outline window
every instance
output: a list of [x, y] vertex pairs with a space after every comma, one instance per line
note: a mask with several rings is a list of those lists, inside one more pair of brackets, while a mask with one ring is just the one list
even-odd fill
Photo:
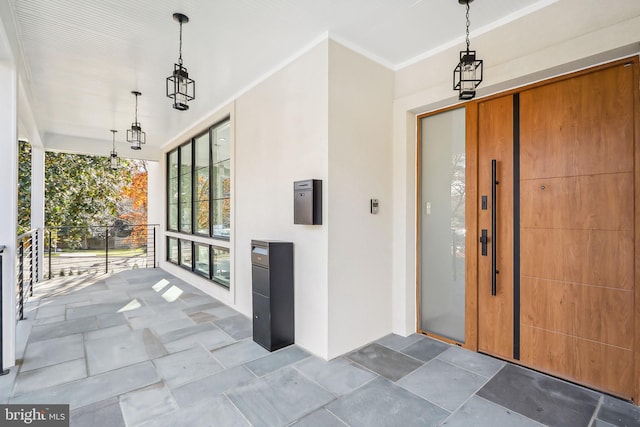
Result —
[[194, 244], [195, 252], [195, 266], [194, 271], [210, 279], [210, 246], [198, 243]]
[[195, 139], [194, 186], [194, 204], [195, 234], [199, 234], [210, 235], [209, 221], [210, 177], [211, 149], [209, 132], [208, 132]]
[[[230, 261], [231, 213], [232, 168], [231, 123], [227, 118], [167, 153], [167, 231], [171, 232], [167, 239], [167, 260], [227, 288], [230, 288]], [[196, 239], [190, 236], [201, 236]]]
[[178, 254], [178, 239], [172, 237], [168, 237], [167, 240], [167, 260], [172, 263], [177, 264], [179, 263]]
[[190, 270], [194, 269], [193, 268], [192, 263], [192, 241], [180, 239], [180, 265]]
[[228, 288], [230, 284], [230, 256], [228, 248], [212, 247], [213, 255], [213, 271], [212, 277], [214, 281]]
[[192, 147], [191, 143], [187, 143], [180, 147], [180, 168], [179, 183], [180, 189], [179, 212], [179, 221], [180, 219], [179, 230], [182, 232], [191, 233], [192, 201], [192, 157], [191, 153]]
[[228, 121], [226, 123], [217, 127], [212, 130], [212, 136], [213, 146], [212, 150], [213, 178], [212, 222], [213, 228], [213, 236], [229, 239], [230, 235], [230, 202], [231, 180], [230, 167], [231, 163], [230, 156], [230, 144], [229, 137], [230, 125]]
[[175, 150], [168, 154], [168, 169], [167, 173], [168, 179], [168, 187], [167, 192], [168, 208], [167, 212], [168, 216], [167, 225], [167, 229], [177, 231], [178, 229], [178, 151]]

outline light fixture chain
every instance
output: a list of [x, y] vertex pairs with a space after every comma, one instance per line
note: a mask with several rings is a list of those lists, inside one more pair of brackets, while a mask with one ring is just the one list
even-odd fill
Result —
[[135, 121], [137, 124], [138, 120], [137, 118], [138, 104], [138, 94], [135, 94]]
[[180, 27], [179, 46], [179, 65], [181, 65], [183, 64], [182, 57], [182, 21], [180, 21]]
[[469, 13], [470, 8], [469, 3], [467, 0], [466, 5], [466, 40], [467, 52], [468, 52], [470, 48], [469, 31], [470, 24]]

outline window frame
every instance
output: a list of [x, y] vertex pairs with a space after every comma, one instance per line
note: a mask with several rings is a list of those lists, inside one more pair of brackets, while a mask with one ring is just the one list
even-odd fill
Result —
[[[193, 265], [194, 267], [193, 272], [201, 276], [211, 280], [212, 276], [212, 249], [211, 245], [204, 243], [197, 242], [193, 242], [193, 248], [192, 253]], [[196, 256], [195, 255], [198, 247], [206, 247], [207, 251], [208, 273], [207, 275], [202, 271], [197, 268]]]
[[[175, 265], [180, 265], [180, 261], [179, 263], [180, 257], [179, 238], [172, 236], [166, 236], [166, 260], [171, 263]], [[175, 262], [171, 257], [171, 254], [169, 250], [171, 246], [169, 242], [173, 240], [175, 243], [177, 250], [177, 254]]]
[[196, 142], [198, 139], [206, 134], [208, 137], [208, 178], [209, 182], [208, 195], [208, 210], [207, 214], [208, 220], [208, 229], [207, 233], [198, 233], [196, 223], [196, 210], [197, 180], [196, 167], [196, 162], [192, 160], [192, 234], [198, 236], [213, 237], [211, 210], [212, 202], [212, 169], [213, 165], [212, 160], [212, 131], [213, 127], [207, 128], [207, 130], [192, 138], [192, 159], [195, 160], [197, 152], [196, 147]]
[[[165, 192], [167, 197], [165, 205], [166, 211], [166, 229], [169, 233], [166, 237], [166, 261], [229, 290], [232, 283], [232, 247], [231, 238], [233, 234], [233, 158], [232, 127], [231, 116], [227, 115], [204, 130], [166, 152], [166, 169]], [[206, 233], [198, 232], [197, 217], [197, 208], [203, 208], [196, 198], [198, 194], [198, 176], [208, 176], [208, 200], [204, 201], [207, 207], [208, 229]], [[228, 235], [215, 234], [214, 225], [214, 209], [215, 203], [227, 204]], [[220, 192], [224, 197], [214, 200], [214, 172], [219, 165], [228, 165], [225, 175], [228, 182], [228, 192]], [[228, 127], [220, 138], [227, 137], [226, 142], [228, 152], [225, 159], [214, 162], [214, 139], [219, 137], [216, 131], [223, 127]], [[190, 180], [190, 227], [188, 231], [183, 231], [183, 205], [187, 196], [181, 191], [187, 175]], [[196, 250], [202, 247], [208, 247], [209, 274], [196, 268]], [[224, 266], [227, 271], [219, 278], [214, 277], [214, 265], [217, 259], [216, 254], [218, 250], [228, 254], [228, 266]], [[176, 165], [177, 195], [175, 201], [171, 196], [171, 156], [175, 157]], [[206, 167], [198, 162], [196, 155], [206, 149], [198, 144], [198, 139], [203, 139], [199, 144], [207, 144], [208, 154], [207, 171], [202, 175], [197, 174]], [[176, 229], [170, 227], [170, 207], [173, 201], [176, 206]], [[178, 252], [177, 262], [171, 259], [169, 251], [170, 241], [176, 241]], [[190, 263], [183, 264], [183, 249], [189, 251], [185, 245], [189, 245], [191, 250]], [[183, 156], [190, 155], [191, 161], [189, 166], [182, 168]], [[223, 214], [218, 219], [225, 226], [225, 218]], [[222, 183], [221, 191], [225, 188]]]
[[[166, 156], [167, 161], [166, 174], [167, 177], [166, 192], [167, 201], [166, 206], [166, 230], [171, 231], [178, 232], [180, 228], [179, 208], [180, 204], [180, 175], [179, 171], [180, 157], [180, 151], [177, 147], [176, 149], [169, 151]], [[170, 158], [174, 152], [176, 155], [176, 164], [177, 168], [176, 175], [176, 202], [174, 203], [170, 203], [171, 197], [171, 163]], [[171, 218], [170, 214], [171, 210], [170, 205], [175, 204], [176, 208], [176, 228], [171, 228]]]
[[231, 283], [231, 278], [230, 276], [228, 282], [221, 281], [221, 280], [216, 278], [214, 272], [214, 268], [216, 260], [215, 259], [215, 250], [220, 250], [228, 252], [229, 262], [229, 274], [231, 270], [230, 266], [231, 256], [231, 252], [230, 248], [226, 247], [211, 245], [210, 248], [210, 275], [212, 281], [220, 286], [230, 289]]

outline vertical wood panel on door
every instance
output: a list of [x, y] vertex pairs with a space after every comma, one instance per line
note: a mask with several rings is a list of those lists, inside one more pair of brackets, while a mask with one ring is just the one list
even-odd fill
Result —
[[[478, 219], [477, 232], [480, 237], [483, 230], [487, 230], [488, 246], [486, 257], [478, 253], [478, 350], [508, 359], [513, 358], [513, 164], [513, 96], [506, 96], [478, 103]], [[496, 236], [491, 235], [492, 215], [491, 206], [492, 185], [491, 160], [496, 160], [497, 168], [496, 205]], [[496, 277], [496, 296], [491, 293], [492, 268], [491, 259], [491, 245], [496, 245], [496, 265], [499, 272]]]
[[527, 365], [628, 398], [633, 397], [634, 287], [634, 175], [633, 70], [632, 66], [619, 65], [520, 92], [521, 242], [521, 362]]

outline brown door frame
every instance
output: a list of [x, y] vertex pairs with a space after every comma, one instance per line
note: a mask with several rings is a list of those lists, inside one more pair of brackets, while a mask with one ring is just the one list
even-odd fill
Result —
[[[416, 330], [420, 333], [448, 342], [456, 344], [473, 351], [478, 350], [478, 244], [479, 238], [477, 230], [479, 209], [478, 202], [478, 102], [500, 97], [612, 67], [629, 64], [634, 67], [634, 78], [638, 85], [634, 85], [634, 186], [635, 199], [634, 226], [634, 256], [635, 260], [634, 275], [633, 343], [634, 377], [634, 390], [633, 401], [637, 406], [640, 402], [640, 263], [638, 259], [640, 255], [640, 63], [638, 55], [629, 57], [531, 84], [485, 97], [422, 114], [417, 116], [417, 136], [416, 188]], [[420, 330], [420, 220], [421, 208], [420, 204], [421, 180], [421, 118], [458, 108], [466, 108], [466, 168], [465, 177], [466, 207], [465, 272], [466, 276], [465, 293], [465, 343], [463, 344]]]

